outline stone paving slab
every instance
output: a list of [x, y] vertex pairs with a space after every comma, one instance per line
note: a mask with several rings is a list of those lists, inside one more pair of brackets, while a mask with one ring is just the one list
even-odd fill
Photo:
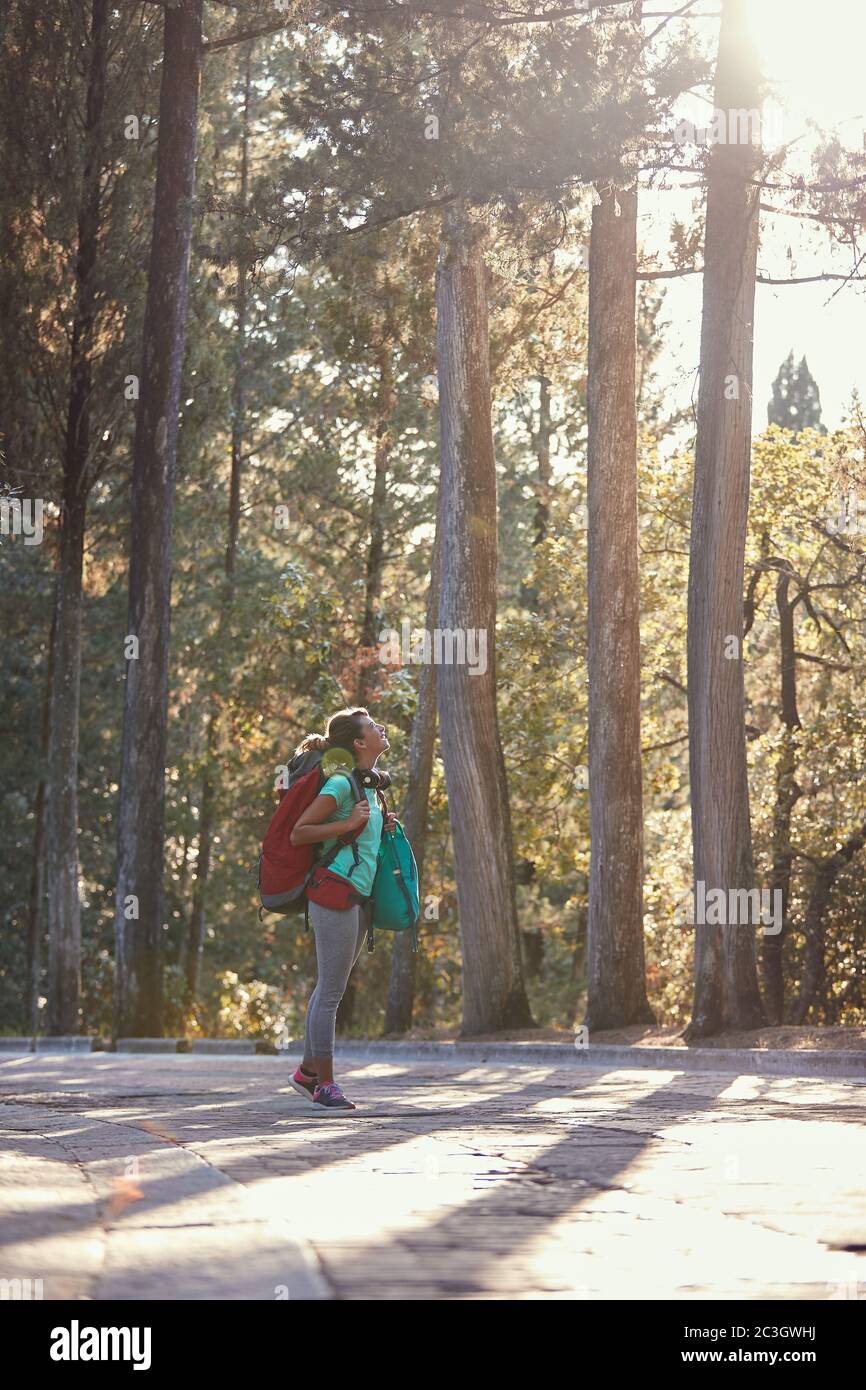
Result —
[[40, 1095], [38, 1104], [8, 1100], [0, 1108], [0, 1278], [41, 1280], [45, 1299], [273, 1299], [278, 1296], [312, 1299], [331, 1297], [313, 1253], [278, 1217], [254, 1207], [249, 1191], [191, 1150], [178, 1145], [161, 1118], [104, 1116], [70, 1113], [67, 1096], [59, 1097], [65, 1114], [50, 1114], [50, 1099]]
[[43, 1278], [45, 1298], [186, 1299], [725, 1299], [784, 1300], [866, 1298], [866, 1087], [861, 1081], [637, 1068], [574, 1067], [431, 1058], [411, 1062], [349, 1055], [338, 1055], [338, 1078], [359, 1109], [348, 1114], [321, 1114], [288, 1086], [288, 1057], [112, 1054], [0, 1056], [0, 1279]]

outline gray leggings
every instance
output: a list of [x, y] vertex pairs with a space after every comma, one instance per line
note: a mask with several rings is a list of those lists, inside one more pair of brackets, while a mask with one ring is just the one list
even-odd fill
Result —
[[305, 1027], [305, 1059], [332, 1058], [334, 1050], [336, 1013], [352, 970], [362, 951], [372, 911], [372, 903], [354, 905], [346, 911], [337, 911], [309, 901], [309, 921], [315, 936], [318, 972], [318, 979], [308, 1005]]

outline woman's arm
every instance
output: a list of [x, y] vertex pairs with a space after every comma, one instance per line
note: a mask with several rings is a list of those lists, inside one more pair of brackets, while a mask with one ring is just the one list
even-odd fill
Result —
[[319, 796], [300, 814], [290, 836], [291, 843], [296, 846], [322, 841], [339, 836], [363, 826], [369, 818], [370, 809], [367, 800], [357, 803], [347, 819], [325, 822], [325, 818], [332, 815], [337, 805], [336, 799], [329, 794]]

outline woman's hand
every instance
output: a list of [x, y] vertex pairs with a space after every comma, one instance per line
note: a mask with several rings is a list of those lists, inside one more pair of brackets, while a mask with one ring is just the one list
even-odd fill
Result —
[[354, 807], [346, 821], [346, 831], [364, 830], [369, 820], [370, 812], [370, 806], [366, 797], [363, 801], [359, 801]]
[[383, 821], [383, 832], [393, 832], [398, 824], [397, 815], [393, 812], [389, 812]]

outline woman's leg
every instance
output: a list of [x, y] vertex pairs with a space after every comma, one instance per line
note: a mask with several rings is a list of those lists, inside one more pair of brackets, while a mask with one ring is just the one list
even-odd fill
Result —
[[321, 1086], [333, 1082], [333, 1059], [336, 1013], [351, 971], [363, 948], [367, 921], [357, 904], [347, 911], [335, 911], [311, 902], [309, 916], [316, 943], [318, 974], [317, 984], [309, 1003], [305, 1028], [305, 1059], [303, 1064], [307, 1073], [316, 1072]]
[[305, 1022], [304, 1051], [301, 1069], [311, 1076], [316, 1074], [315, 1064], [313, 1060], [310, 1035], [310, 1019], [318, 989], [318, 981], [310, 997], [307, 1008]]
[[359, 906], [359, 914], [357, 936], [352, 967], [356, 964], [362, 952], [366, 939], [367, 931], [372, 915], [373, 908], [372, 901]]
[[[316, 1059], [310, 1034], [310, 1023], [311, 1017], [315, 1010], [318, 991], [318, 981], [311, 995], [306, 1013], [303, 1059], [301, 1063], [301, 1069], [309, 1076], [318, 1076], [318, 1060]], [[349, 976], [361, 953], [366, 937], [366, 924], [362, 919], [359, 923], [353, 960], [349, 972]]]

